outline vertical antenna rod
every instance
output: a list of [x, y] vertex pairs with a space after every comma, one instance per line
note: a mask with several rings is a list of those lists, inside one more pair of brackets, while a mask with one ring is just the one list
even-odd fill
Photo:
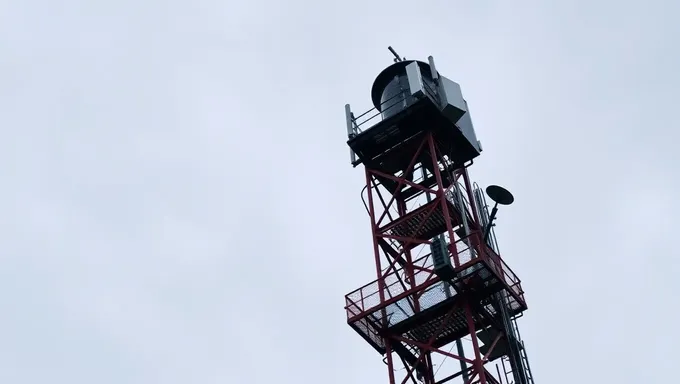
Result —
[[395, 56], [394, 62], [399, 62], [403, 60], [405, 60], [405, 58], [401, 58], [395, 50], [390, 46], [388, 46], [388, 50]]

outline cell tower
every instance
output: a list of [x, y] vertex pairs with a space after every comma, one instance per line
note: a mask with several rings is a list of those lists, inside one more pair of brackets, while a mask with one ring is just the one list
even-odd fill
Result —
[[418, 383], [433, 384], [450, 383], [534, 384], [525, 348], [516, 321], [527, 308], [519, 278], [511, 270], [500, 255], [493, 228], [498, 205], [508, 205], [515, 201], [511, 193], [497, 185], [486, 188], [487, 196], [495, 203], [490, 212], [483, 190], [469, 179], [468, 168], [483, 149], [474, 132], [469, 108], [458, 84], [440, 75], [431, 56], [428, 63], [400, 58], [390, 46], [396, 61], [378, 75], [372, 87], [373, 109], [356, 117], [349, 106], [345, 105], [349, 148], [352, 166], [364, 165], [366, 182], [362, 197], [370, 218], [377, 279], [346, 295], [346, 311], [349, 325], [383, 356], [383, 361], [388, 367], [390, 384]]

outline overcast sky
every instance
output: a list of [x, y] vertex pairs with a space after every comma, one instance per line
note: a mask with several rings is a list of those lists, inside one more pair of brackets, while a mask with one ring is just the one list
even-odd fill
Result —
[[499, 213], [497, 234], [504, 257], [523, 281], [530, 311], [519, 321], [537, 383], [664, 383], [677, 375], [680, 269], [673, 218], [680, 214], [677, 104], [680, 81], [680, 8], [671, 1], [422, 1], [280, 1], [186, 1], [0, 0], [0, 382], [9, 384], [342, 383], [388, 383], [382, 358], [346, 325], [343, 295], [375, 279], [369, 221], [359, 197], [364, 173], [349, 166], [343, 105], [349, 101], [357, 112], [369, 108], [371, 81], [393, 59], [385, 47], [391, 45], [409, 59], [435, 57], [440, 73], [462, 84], [484, 152], [470, 172], [481, 185], [502, 184], [515, 193], [517, 203]]

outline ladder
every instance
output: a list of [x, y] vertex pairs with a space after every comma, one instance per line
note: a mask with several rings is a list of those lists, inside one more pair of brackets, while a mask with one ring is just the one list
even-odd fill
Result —
[[[515, 335], [520, 348], [519, 349], [521, 361], [521, 368], [524, 372], [524, 377], [526, 377], [528, 384], [534, 384], [533, 376], [531, 371], [527, 354], [525, 345], [519, 334], [519, 329], [517, 325], [516, 317], [512, 319], [512, 323], [514, 330]], [[501, 358], [501, 362], [506, 380], [507, 384], [515, 384], [514, 380], [510, 380], [514, 377], [512, 370], [508, 370], [506, 363], [512, 367], [509, 356], [504, 356]]]

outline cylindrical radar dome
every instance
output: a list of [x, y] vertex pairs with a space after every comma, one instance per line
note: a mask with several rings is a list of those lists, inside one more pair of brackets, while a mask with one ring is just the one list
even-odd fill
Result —
[[380, 111], [383, 119], [390, 117], [400, 112], [413, 103], [413, 96], [411, 96], [406, 70], [406, 66], [416, 61], [422, 73], [423, 83], [433, 91], [436, 89], [429, 64], [419, 61], [409, 60], [411, 61], [400, 61], [384, 69], [377, 77], [373, 84], [371, 94], [373, 103], [377, 110]]

